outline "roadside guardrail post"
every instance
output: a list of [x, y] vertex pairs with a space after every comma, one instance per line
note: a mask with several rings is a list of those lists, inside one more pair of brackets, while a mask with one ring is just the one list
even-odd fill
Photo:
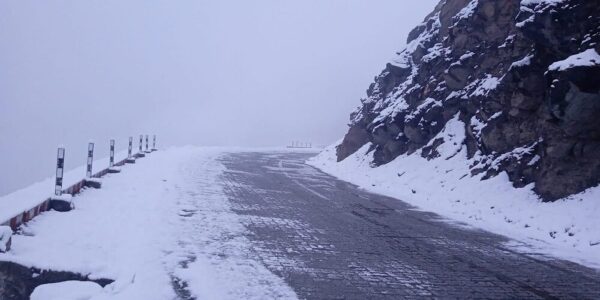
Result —
[[91, 178], [93, 177], [93, 173], [92, 168], [93, 161], [94, 143], [90, 142], [88, 145], [87, 167], [86, 173], [85, 184], [86, 187], [99, 188], [101, 188], [101, 182], [99, 179]]
[[115, 141], [116, 140], [112, 139], [110, 141], [110, 153], [109, 168], [107, 169], [107, 173], [120, 173], [120, 168], [114, 166], [114, 162], [115, 146]]
[[57, 196], [61, 196], [62, 194], [63, 175], [64, 173], [64, 166], [65, 148], [61, 147], [57, 149], [57, 165], [56, 170], [55, 191], [55, 195]]
[[113, 167], [114, 165], [114, 155], [115, 145], [115, 141], [116, 140], [112, 139], [110, 141], [110, 152], [109, 167]]
[[[62, 189], [64, 172], [64, 168], [65, 148], [60, 146], [57, 151], [57, 162], [56, 173], [55, 188], [54, 197], [51, 197], [48, 202], [48, 209], [52, 209], [63, 212], [68, 211], [72, 209], [71, 196], [70, 194], [63, 194]], [[24, 222], [28, 220], [24, 220]]]
[[94, 147], [94, 143], [90, 142], [88, 145], [87, 165], [86, 174], [86, 178], [91, 178], [92, 176], [92, 171], [93, 157]]
[[139, 138], [139, 152], [141, 153], [143, 151], [142, 147], [143, 143], [143, 135], [140, 135]]
[[131, 158], [132, 154], [133, 138], [134, 137], [129, 137], [128, 152], [128, 158]]
[[140, 134], [139, 139], [139, 148], [138, 153], [135, 154], [135, 158], [138, 158], [145, 157], [145, 152], [143, 150], [143, 135]]
[[133, 139], [133, 137], [129, 137], [128, 150], [128, 155], [126, 161], [125, 159], [125, 163], [129, 163], [131, 164], [135, 163], [135, 159], [136, 158], [132, 157]]

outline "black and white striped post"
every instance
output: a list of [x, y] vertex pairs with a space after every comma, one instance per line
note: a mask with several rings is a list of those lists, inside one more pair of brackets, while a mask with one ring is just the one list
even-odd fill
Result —
[[57, 153], [57, 165], [56, 170], [55, 191], [55, 195], [57, 196], [61, 196], [62, 194], [63, 175], [64, 173], [64, 165], [65, 149], [61, 147], [59, 147]]
[[139, 138], [139, 150], [137, 154], [136, 152], [135, 158], [138, 158], [145, 157], [145, 155], [143, 149], [143, 135], [140, 135]]
[[131, 164], [135, 163], [135, 159], [133, 156], [132, 158], [133, 141], [133, 137], [129, 137], [128, 150], [128, 155], [126, 161], [125, 159], [125, 163], [127, 163]]
[[153, 143], [152, 150], [155, 151], [156, 149], [156, 135], [153, 135]]
[[149, 136], [147, 135], [145, 135], [145, 152], [148, 153], [149, 151]]
[[115, 145], [115, 141], [116, 140], [112, 139], [110, 141], [110, 152], [109, 167], [113, 167], [114, 165], [114, 157]]
[[101, 188], [101, 183], [98, 179], [92, 178], [93, 176], [92, 166], [93, 160], [94, 144], [95, 143], [91, 142], [88, 145], [88, 152], [87, 163], [86, 178], [84, 181], [85, 186], [87, 187], [96, 188]]
[[52, 209], [61, 212], [70, 211], [73, 207], [70, 201], [71, 196], [67, 194], [63, 195], [62, 190], [63, 178], [64, 172], [64, 168], [65, 148], [59, 146], [57, 153], [57, 166], [56, 171], [55, 192], [55, 196], [50, 198], [48, 204], [48, 209]]
[[92, 169], [93, 157], [94, 147], [94, 143], [90, 142], [88, 145], [87, 165], [86, 178], [91, 178], [92, 176]]
[[109, 167], [107, 171], [109, 173], [120, 173], [120, 169], [121, 168], [115, 167], [114, 159], [115, 151], [115, 141], [116, 140], [112, 139], [110, 141], [110, 154]]
[[133, 141], [133, 137], [129, 137], [128, 152], [128, 158], [131, 158], [132, 154]]

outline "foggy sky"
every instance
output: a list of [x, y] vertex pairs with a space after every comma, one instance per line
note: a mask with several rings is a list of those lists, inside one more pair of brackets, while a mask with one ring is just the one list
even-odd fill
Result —
[[38, 1], [0, 0], [0, 167], [0, 196], [54, 174], [56, 146], [62, 144], [67, 148], [66, 169], [84, 164], [88, 139], [96, 142], [96, 156], [107, 156], [109, 138], [117, 138], [117, 149], [125, 149], [127, 137], [142, 133], [157, 134], [159, 145], [283, 146], [293, 140], [309, 141], [319, 145], [329, 145], [344, 134], [350, 113], [359, 103], [372, 79], [405, 43], [407, 33], [432, 10], [437, 0], [405, 1], [401, 0], [193, 1], [124, 1], [120, 0], [76, 1]]

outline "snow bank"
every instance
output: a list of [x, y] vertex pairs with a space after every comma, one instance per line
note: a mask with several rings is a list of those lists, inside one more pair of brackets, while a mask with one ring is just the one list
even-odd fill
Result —
[[[55, 187], [55, 177], [53, 175], [41, 181], [7, 195], [0, 197], [0, 225], [14, 216], [32, 208], [39, 204], [49, 197], [53, 196]], [[63, 176], [63, 190], [84, 178], [86, 174], [86, 167], [85, 164], [65, 172]], [[95, 160], [93, 164], [94, 173], [109, 166], [109, 156]], [[115, 154], [115, 160], [118, 161], [127, 157], [127, 151], [122, 151]], [[54, 174], [54, 169], [47, 173]]]
[[439, 151], [441, 157], [429, 161], [421, 157], [420, 151], [410, 155], [403, 155], [388, 164], [375, 168], [371, 166], [372, 156], [368, 151], [370, 144], [365, 145], [358, 151], [340, 163], [336, 163], [335, 146], [329, 147], [319, 155], [309, 160], [310, 164], [341, 179], [351, 182], [371, 191], [391, 196], [411, 204], [420, 209], [435, 212], [452, 220], [458, 221], [512, 238], [521, 242], [513, 244], [527, 250], [567, 259], [595, 267], [600, 267], [600, 200], [600, 187], [591, 188], [579, 194], [551, 203], [542, 203], [532, 190], [533, 186], [517, 189], [513, 187], [505, 173], [484, 181], [480, 180], [482, 175], [471, 177], [469, 166], [474, 162], [467, 160], [466, 147], [461, 143], [464, 136], [464, 124], [456, 118], [451, 120], [437, 138], [444, 138], [445, 142]]
[[102, 291], [102, 287], [94, 282], [72, 281], [67, 281], [58, 283], [41, 285], [36, 288], [31, 295], [30, 300], [86, 300], [90, 299], [94, 296], [100, 294]]
[[[170, 283], [170, 279], [163, 263], [164, 252], [174, 241], [168, 226], [169, 214], [175, 209], [173, 202], [169, 201], [168, 184], [162, 180], [169, 180], [176, 177], [179, 164], [194, 152], [190, 150], [157, 152], [133, 165], [124, 167], [122, 173], [104, 176], [102, 189], [87, 190], [72, 199], [76, 209], [66, 213], [51, 211], [45, 212], [22, 227], [22, 234], [13, 236], [12, 251], [0, 255], [0, 259], [13, 261], [26, 266], [33, 266], [43, 269], [62, 270], [86, 274], [90, 274], [90, 278], [105, 278], [117, 280], [112, 284], [106, 287], [102, 297], [122, 299], [168, 299], [174, 296]], [[22, 193], [36, 194], [39, 184], [23, 191]], [[82, 169], [75, 170], [78, 180], [86, 171]]]
[[[75, 209], [64, 213], [52, 211], [45, 212], [22, 227], [22, 234], [12, 236], [12, 250], [0, 255], [0, 259], [38, 268], [81, 273], [92, 279], [106, 278], [116, 280], [94, 295], [86, 294], [81, 299], [121, 299], [176, 299], [181, 291], [174, 288], [176, 282], [185, 282], [185, 291], [198, 298], [207, 297], [211, 299], [246, 299], [295, 298], [293, 291], [278, 277], [273, 274], [251, 255], [250, 243], [245, 237], [245, 228], [230, 209], [228, 200], [222, 191], [219, 177], [224, 168], [217, 159], [226, 149], [185, 147], [155, 152], [131, 165], [122, 166], [121, 173], [105, 175], [101, 189], [90, 189], [72, 198]], [[40, 287], [35, 296], [45, 300], [76, 283], [63, 284]], [[42, 183], [19, 192], [18, 194], [39, 196], [52, 188], [52, 182], [47, 190]], [[73, 290], [93, 291], [78, 284]], [[75, 171], [77, 175], [85, 174], [84, 169]]]

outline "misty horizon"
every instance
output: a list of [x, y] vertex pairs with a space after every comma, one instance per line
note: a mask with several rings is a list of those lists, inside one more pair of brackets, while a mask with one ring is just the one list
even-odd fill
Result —
[[88, 139], [96, 142], [96, 158], [108, 156], [108, 139], [115, 139], [117, 150], [126, 149], [128, 137], [133, 135], [136, 146], [138, 134], [156, 134], [160, 147], [181, 145], [236, 146], [285, 146], [294, 141], [310, 142], [319, 146], [329, 145], [344, 136], [350, 113], [360, 102], [373, 78], [405, 43], [407, 34], [433, 7], [437, 1], [431, 0], [408, 6], [402, 2], [387, 0], [374, 5], [370, 1], [334, 1], [256, 2], [230, 1], [215, 3], [186, 1], [177, 3], [98, 1], [84, 2], [50, 1], [45, 2], [9, 1], [0, 4], [0, 123], [2, 156], [0, 163], [5, 171], [0, 184], [1, 196], [53, 175], [57, 144], [66, 146], [66, 170], [84, 165]]
[[0, 299], [26, 300], [299, 299], [600, 299], [600, 82], [600, 6], [596, 1], [574, 0], [325, 0], [189, 0], [169, 1], [147, 0], [7, 0], [0, 3], [0, 167]]

